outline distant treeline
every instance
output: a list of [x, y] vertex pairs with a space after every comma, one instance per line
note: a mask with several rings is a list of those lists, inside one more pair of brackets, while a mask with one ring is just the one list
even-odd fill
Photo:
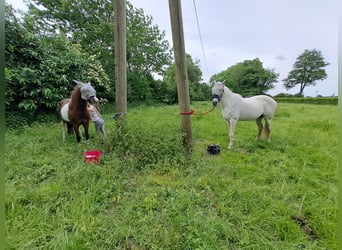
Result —
[[274, 98], [277, 102], [296, 103], [308, 104], [327, 105], [337, 105], [338, 103], [338, 98], [337, 96], [335, 97], [274, 97]]

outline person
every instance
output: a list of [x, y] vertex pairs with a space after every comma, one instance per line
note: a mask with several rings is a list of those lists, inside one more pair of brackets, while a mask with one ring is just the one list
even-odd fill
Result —
[[97, 132], [101, 133], [104, 137], [105, 136], [104, 125], [104, 120], [101, 115], [97, 108], [93, 105], [89, 105], [87, 108], [88, 110], [92, 121], [94, 122], [96, 131]]

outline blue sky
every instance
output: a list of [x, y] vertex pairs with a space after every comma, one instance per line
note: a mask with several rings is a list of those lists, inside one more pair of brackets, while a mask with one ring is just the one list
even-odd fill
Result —
[[[293, 94], [299, 92], [298, 87], [288, 91], [284, 88], [281, 80], [285, 78], [295, 62], [296, 58], [307, 49], [316, 49], [322, 52], [323, 57], [331, 64], [325, 68], [328, 75], [326, 80], [317, 82], [317, 86], [307, 87], [303, 93], [307, 96], [321, 95], [325, 96], [338, 95], [338, 9], [339, 5], [337, 0], [281, 0], [277, 1], [269, 0], [241, 0], [237, 1], [219, 0], [212, 1], [206, 0], [195, 0], [205, 56], [203, 56], [196, 20], [194, 4], [194, 0], [182, 0], [182, 10], [186, 52], [196, 59], [200, 59], [203, 76], [203, 80], [207, 82], [211, 76], [239, 62], [258, 58], [262, 61], [265, 68], [271, 68], [280, 74], [278, 83], [275, 83], [275, 88], [269, 91], [270, 94], [285, 93]], [[142, 8], [145, 13], [153, 17], [153, 23], [166, 32], [166, 37], [172, 47], [172, 40], [168, 0], [129, 0], [137, 8]], [[16, 8], [25, 8], [21, 0], [6, 0]]]

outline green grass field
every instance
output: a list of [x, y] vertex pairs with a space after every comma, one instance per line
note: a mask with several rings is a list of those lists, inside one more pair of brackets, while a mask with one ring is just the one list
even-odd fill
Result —
[[[105, 141], [96, 135], [91, 123], [91, 140], [77, 144], [74, 136], [69, 137], [63, 143], [60, 123], [41, 124], [30, 128], [7, 131], [5, 148], [6, 194], [6, 228], [8, 249], [240, 249], [337, 249], [337, 106], [279, 103], [276, 116], [273, 121], [272, 142], [255, 141], [257, 128], [254, 122], [238, 122], [233, 151], [227, 151], [228, 137], [227, 126], [218, 108], [208, 115], [192, 118], [193, 148], [190, 155], [185, 155], [181, 143], [179, 111], [177, 106], [135, 107], [129, 110], [126, 129], [120, 133], [111, 117], [114, 112], [109, 111], [105, 113], [107, 137]], [[82, 154], [89, 149], [101, 149], [104, 153], [99, 165], [86, 165]], [[221, 145], [221, 153], [217, 156], [207, 156], [207, 145], [212, 143]], [[191, 106], [199, 114], [210, 109], [210, 102], [199, 102]]]

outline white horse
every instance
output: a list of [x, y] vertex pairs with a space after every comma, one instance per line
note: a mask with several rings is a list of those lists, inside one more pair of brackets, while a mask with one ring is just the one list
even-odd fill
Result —
[[258, 127], [257, 139], [259, 139], [263, 131], [262, 118], [266, 119], [265, 120], [265, 135], [268, 142], [270, 142], [271, 124], [272, 119], [276, 110], [277, 104], [271, 97], [264, 95], [259, 95], [247, 98], [243, 98], [240, 94], [234, 93], [227, 87], [222, 83], [218, 82], [213, 86], [212, 91], [212, 103], [215, 107], [220, 101], [221, 105], [221, 109], [223, 117], [227, 120], [229, 127], [229, 133], [230, 141], [227, 149], [232, 149], [234, 140], [234, 133], [236, 126], [237, 120], [255, 120]]

